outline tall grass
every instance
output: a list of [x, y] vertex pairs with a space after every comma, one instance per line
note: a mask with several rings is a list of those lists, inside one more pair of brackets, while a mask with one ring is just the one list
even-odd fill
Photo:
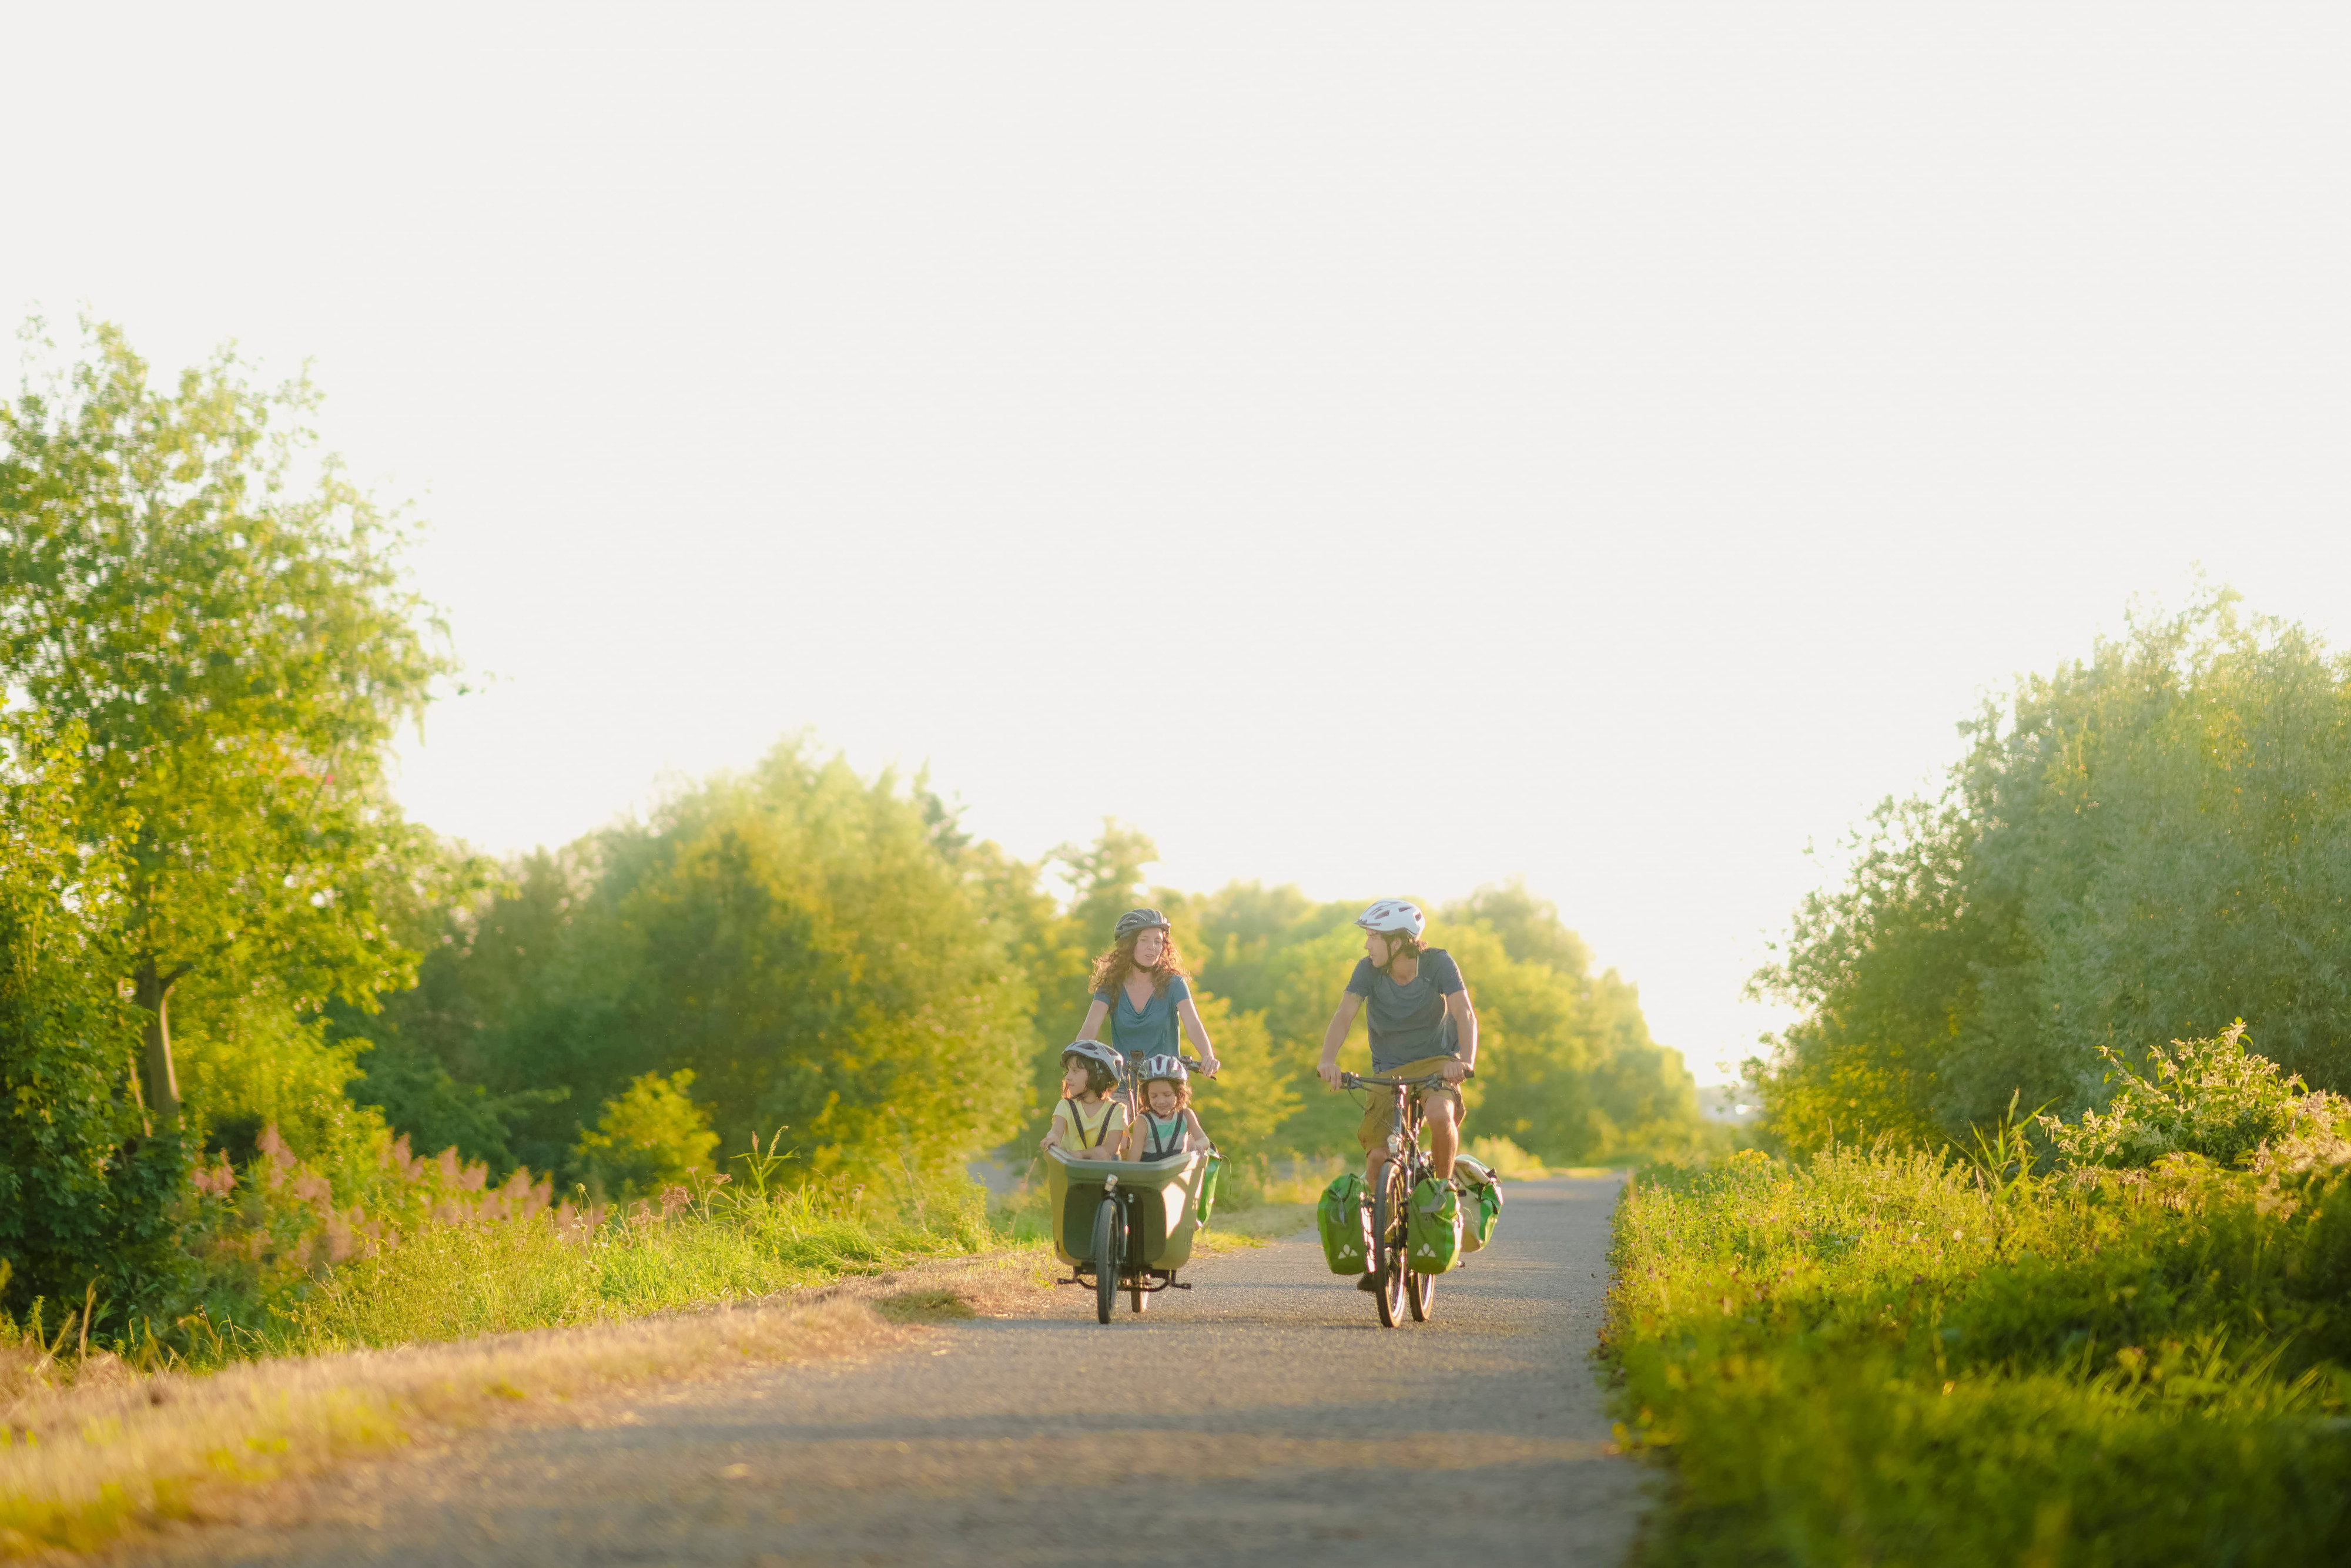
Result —
[[1646, 1171], [1626, 1191], [1616, 1218], [1616, 1275], [1604, 1346], [1619, 1375], [1624, 1440], [1671, 1461], [1670, 1504], [1654, 1523], [1647, 1560], [1661, 1563], [2303, 1563], [2351, 1560], [2351, 1197], [2340, 1168], [2232, 1170], [2176, 1154], [2151, 1169], [2035, 1176], [2029, 1155], [1997, 1142], [1976, 1165], [1929, 1153], [1837, 1149], [1794, 1165], [1747, 1151], [1711, 1169]]
[[972, 1253], [1004, 1240], [989, 1225], [984, 1191], [974, 1182], [914, 1174], [861, 1186], [781, 1186], [779, 1162], [756, 1151], [741, 1164], [742, 1180], [706, 1178], [622, 1208], [552, 1200], [548, 1185], [520, 1173], [502, 1187], [489, 1187], [482, 1166], [409, 1156], [404, 1139], [392, 1145], [365, 1201], [344, 1204], [320, 1172], [295, 1159], [271, 1132], [241, 1177], [224, 1164], [199, 1172], [185, 1232], [196, 1270], [194, 1307], [163, 1323], [110, 1313], [94, 1291], [83, 1302], [35, 1302], [21, 1322], [0, 1312], [0, 1371], [53, 1385], [72, 1381], [78, 1363], [96, 1354], [141, 1372], [174, 1368], [201, 1371], [257, 1358], [445, 1342], [483, 1334], [613, 1322], [665, 1310], [751, 1297], [931, 1258]]

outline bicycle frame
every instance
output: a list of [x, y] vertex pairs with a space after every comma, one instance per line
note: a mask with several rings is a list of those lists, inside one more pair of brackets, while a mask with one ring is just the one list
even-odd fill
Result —
[[1403, 1308], [1408, 1306], [1414, 1321], [1426, 1322], [1434, 1303], [1434, 1278], [1411, 1270], [1405, 1258], [1408, 1226], [1405, 1206], [1422, 1180], [1434, 1176], [1434, 1155], [1422, 1146], [1420, 1135], [1426, 1123], [1425, 1092], [1433, 1088], [1454, 1088], [1441, 1073], [1412, 1079], [1342, 1073], [1341, 1083], [1345, 1088], [1384, 1087], [1393, 1092], [1395, 1118], [1374, 1192], [1374, 1274], [1378, 1281], [1375, 1296], [1383, 1326], [1395, 1326]]

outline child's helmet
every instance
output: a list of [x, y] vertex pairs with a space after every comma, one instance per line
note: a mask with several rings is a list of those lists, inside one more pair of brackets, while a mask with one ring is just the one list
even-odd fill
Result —
[[1168, 1081], [1180, 1085], [1186, 1082], [1187, 1072], [1184, 1063], [1175, 1055], [1163, 1054], [1151, 1057], [1144, 1062], [1138, 1075], [1138, 1082], [1144, 1085], [1158, 1081]]
[[1159, 911], [1150, 908], [1139, 908], [1128, 912], [1120, 918], [1114, 929], [1113, 941], [1122, 941], [1130, 935], [1146, 929], [1156, 928], [1172, 934], [1172, 927], [1166, 917]]
[[1421, 911], [1410, 903], [1396, 899], [1384, 899], [1374, 903], [1355, 918], [1354, 925], [1376, 934], [1391, 935], [1401, 933], [1417, 939], [1425, 928], [1426, 920]]
[[1064, 1064], [1074, 1056], [1100, 1064], [1109, 1071], [1114, 1083], [1123, 1081], [1124, 1074], [1124, 1062], [1119, 1053], [1111, 1046], [1092, 1039], [1081, 1039], [1065, 1048], [1061, 1055]]

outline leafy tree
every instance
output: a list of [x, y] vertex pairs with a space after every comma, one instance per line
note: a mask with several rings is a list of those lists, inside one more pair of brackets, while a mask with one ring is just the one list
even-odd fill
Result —
[[1807, 894], [1779, 959], [1758, 974], [1750, 990], [1800, 1005], [1805, 1015], [1781, 1036], [1773, 1062], [1750, 1061], [1747, 1071], [1761, 1084], [1772, 1134], [1792, 1148], [1809, 1149], [1889, 1135], [1903, 1143], [1938, 1143], [1945, 1134], [1934, 1110], [1945, 1066], [1980, 1013], [1979, 975], [1995, 957], [2002, 935], [1983, 899], [1972, 896], [1968, 822], [1951, 802], [1888, 800], [1848, 845], [1852, 868], [1843, 884]]
[[381, 789], [385, 747], [450, 665], [420, 628], [420, 605], [401, 577], [392, 525], [316, 447], [304, 421], [318, 401], [307, 382], [258, 392], [226, 350], [162, 393], [116, 328], [90, 326], [84, 358], [0, 411], [0, 673], [57, 724], [78, 726], [87, 745], [82, 832], [120, 847], [121, 903], [101, 942], [142, 1013], [146, 1110], [165, 1128], [177, 1124], [182, 1099], [172, 1045], [172, 1001], [191, 977], [209, 978], [213, 996], [249, 995], [254, 981], [275, 987], [288, 1012], [315, 1013], [333, 996], [359, 1005], [407, 982], [411, 959], [378, 919], [371, 891], [418, 847]]
[[[1469, 981], [1480, 1019], [1479, 1074], [1466, 1090], [1475, 1130], [1504, 1134], [1549, 1160], [1573, 1161], [1687, 1146], [1701, 1135], [1693, 1084], [1678, 1054], [1650, 1041], [1634, 988], [1612, 972], [1593, 975], [1586, 945], [1561, 923], [1554, 907], [1512, 884], [1486, 889], [1437, 912], [1428, 937], [1456, 954]], [[1295, 1105], [1264, 1136], [1303, 1152], [1350, 1151], [1361, 1111], [1353, 1097], [1329, 1095], [1313, 1071], [1323, 1030], [1362, 950], [1362, 933], [1351, 923], [1362, 901], [1316, 904], [1296, 890], [1236, 883], [1212, 894], [1188, 897], [1163, 889], [1155, 892], [1188, 946], [1196, 930], [1203, 974], [1229, 1010], [1228, 1030], [1246, 1042], [1260, 1029], [1280, 1087], [1266, 1097], [1269, 1106]]]
[[1887, 803], [1861, 839], [1844, 884], [1813, 895], [1800, 910], [1783, 959], [1758, 976], [1759, 986], [1805, 1009], [1760, 1071], [1772, 1128], [1794, 1146], [1816, 1145], [1829, 1128], [1937, 1139], [1998, 1118], [2012, 1095], [2068, 1118], [2105, 1101], [2101, 1056], [2215, 1036], [2234, 1018], [2252, 1019], [2270, 1056], [2321, 1090], [2351, 1088], [2351, 665], [2296, 626], [2243, 614], [2225, 590], [2171, 617], [2134, 618], [2126, 635], [2046, 675], [2028, 677], [1966, 727], [1971, 743], [1939, 799]]
[[1470, 981], [1479, 1017], [1479, 1076], [1469, 1084], [1474, 1132], [1499, 1134], [1547, 1161], [1567, 1164], [1620, 1158], [1631, 1154], [1678, 1152], [1703, 1140], [1695, 1085], [1679, 1053], [1651, 1040], [1635, 987], [1610, 969], [1593, 975], [1587, 945], [1560, 921], [1555, 907], [1514, 883], [1482, 889], [1438, 912], [1443, 930], [1431, 929], [1456, 956]]
[[[937, 814], [889, 774], [866, 783], [841, 761], [816, 762], [799, 742], [784, 743], [747, 776], [722, 776], [680, 794], [646, 822], [620, 826], [566, 853], [567, 872], [525, 866], [513, 889], [491, 901], [462, 957], [481, 1023], [459, 1031], [446, 1065], [496, 1096], [560, 1085], [594, 1105], [641, 1074], [690, 1069], [727, 1148], [785, 1126], [785, 1147], [817, 1175], [868, 1159], [935, 1168], [997, 1144], [1012, 1131], [1025, 1101], [1031, 992], [1004, 959], [1008, 934], [983, 899], [1002, 867], [939, 834]], [[540, 1169], [569, 1162], [578, 1132], [571, 1107], [542, 1103], [515, 1124], [512, 1152]]]
[[122, 899], [122, 866], [110, 846], [87, 844], [81, 832], [82, 757], [78, 732], [53, 733], [34, 714], [0, 717], [0, 1305], [19, 1312], [34, 1295], [78, 1301], [93, 1280], [119, 1311], [154, 1296], [178, 1271], [171, 1208], [185, 1165], [176, 1135], [146, 1136], [135, 1091], [140, 1033], [135, 1013], [119, 1000], [102, 938]]
[[502, 1177], [523, 1162], [513, 1143], [529, 1119], [570, 1100], [569, 1084], [526, 1087], [493, 1095], [483, 1081], [496, 1071], [499, 1032], [534, 996], [538, 978], [557, 952], [569, 917], [589, 885], [579, 854], [535, 852], [501, 873], [445, 842], [426, 874], [395, 884], [380, 894], [399, 941], [423, 954], [414, 987], [385, 997], [373, 1018], [346, 1004], [329, 1009], [336, 1031], [365, 1048], [350, 1093], [424, 1149], [457, 1148], [465, 1159], [482, 1161]]
[[1219, 1077], [1195, 1082], [1195, 1108], [1213, 1138], [1226, 1152], [1257, 1152], [1275, 1145], [1280, 1133], [1302, 1104], [1292, 1065], [1278, 1053], [1261, 1012], [1236, 1012], [1228, 999], [1202, 989], [1196, 993], [1202, 1020], [1217, 1050]]

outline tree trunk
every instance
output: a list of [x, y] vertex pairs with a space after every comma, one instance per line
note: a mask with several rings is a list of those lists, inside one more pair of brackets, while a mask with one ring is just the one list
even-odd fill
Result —
[[149, 1014], [144, 1026], [144, 1060], [145, 1096], [148, 1112], [163, 1130], [176, 1129], [180, 1123], [181, 1103], [172, 1053], [168, 1019], [168, 998], [179, 976], [162, 977], [152, 959], [143, 961], [134, 977], [134, 1001]]

